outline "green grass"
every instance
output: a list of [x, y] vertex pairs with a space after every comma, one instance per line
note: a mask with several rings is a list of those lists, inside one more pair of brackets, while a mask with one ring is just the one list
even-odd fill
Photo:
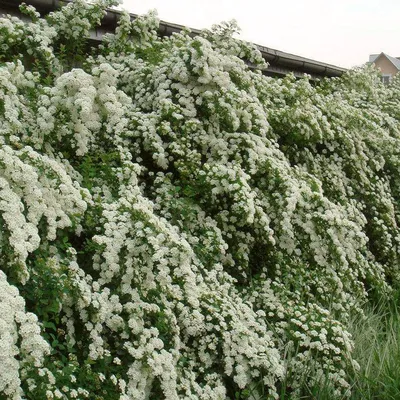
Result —
[[[302, 394], [295, 397], [290, 394], [290, 375], [286, 380], [280, 391], [280, 400], [391, 400], [400, 400], [400, 290], [395, 292], [389, 302], [383, 302], [374, 306], [369, 304], [364, 307], [365, 316], [355, 315], [346, 323], [348, 329], [353, 336], [354, 344], [353, 358], [359, 363], [361, 369], [348, 371], [347, 380], [352, 384], [347, 396], [335, 397], [332, 390], [329, 386], [329, 382], [322, 381], [312, 387], [308, 386], [305, 379], [301, 390]], [[312, 374], [312, 367], [306, 374]], [[312, 365], [312, 359], [309, 364]]]
[[349, 329], [353, 336], [355, 347], [353, 355], [360, 365], [360, 371], [354, 375], [354, 377], [351, 400], [365, 399], [388, 400], [400, 400], [400, 312], [399, 293], [396, 293], [390, 303], [384, 303], [374, 307], [369, 306], [365, 308], [365, 318], [357, 317], [350, 321]]

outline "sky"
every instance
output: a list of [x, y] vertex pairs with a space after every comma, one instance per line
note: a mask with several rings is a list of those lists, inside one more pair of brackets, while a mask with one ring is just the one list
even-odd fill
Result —
[[400, 57], [400, 0], [324, 0], [164, 0], [123, 0], [123, 8], [132, 13], [143, 14], [152, 9], [156, 9], [161, 20], [200, 29], [209, 28], [214, 24], [235, 19], [241, 28], [240, 38], [257, 44], [327, 63], [347, 68], [363, 64], [368, 61], [369, 55], [384, 52], [395, 57]]

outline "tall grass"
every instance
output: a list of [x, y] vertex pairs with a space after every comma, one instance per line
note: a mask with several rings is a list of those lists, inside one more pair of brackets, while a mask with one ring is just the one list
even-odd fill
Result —
[[352, 384], [346, 396], [340, 397], [335, 396], [327, 378], [312, 386], [307, 385], [308, 378], [312, 372], [312, 360], [310, 360], [310, 368], [304, 372], [304, 384], [300, 391], [301, 394], [293, 395], [291, 391], [291, 377], [289, 372], [280, 390], [280, 400], [342, 400], [346, 399], [353, 400], [400, 400], [400, 290], [393, 294], [390, 301], [381, 302], [374, 305], [368, 304], [364, 306], [364, 317], [358, 314], [351, 317], [347, 324], [347, 328], [353, 336], [354, 344], [353, 356], [360, 365], [360, 369], [348, 371], [348, 379]]
[[357, 317], [352, 319], [349, 325], [349, 329], [352, 334], [355, 343], [354, 356], [360, 365], [360, 371], [354, 374], [354, 378], [351, 399], [400, 400], [400, 306], [399, 297], [400, 291], [393, 295], [392, 301], [388, 302], [382, 303], [374, 307], [370, 306], [365, 307], [365, 318]]

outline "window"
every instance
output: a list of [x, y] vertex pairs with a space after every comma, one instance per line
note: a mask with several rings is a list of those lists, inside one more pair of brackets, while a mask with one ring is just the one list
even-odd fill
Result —
[[388, 85], [390, 83], [392, 76], [391, 74], [382, 74], [382, 82], [386, 85]]

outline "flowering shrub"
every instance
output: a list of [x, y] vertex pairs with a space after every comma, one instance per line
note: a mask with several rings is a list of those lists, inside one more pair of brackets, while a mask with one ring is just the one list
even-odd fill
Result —
[[369, 68], [350, 71], [341, 78], [311, 82], [309, 77], [276, 79], [263, 76], [264, 61], [255, 47], [231, 38], [237, 27], [229, 22], [192, 38], [188, 30], [161, 39], [155, 12], [132, 21], [124, 13], [114, 34], [106, 34], [101, 45], [91, 46], [83, 40], [101, 20], [106, 8], [117, 4], [115, 0], [99, 0], [93, 3], [78, 0], [43, 18], [31, 7], [22, 6], [31, 22], [12, 17], [0, 18], [0, 354], [0, 399], [94, 399], [98, 400], [276, 398], [285, 376], [290, 373], [292, 395], [300, 394], [302, 384], [327, 376], [338, 397], [350, 393], [345, 371], [358, 366], [352, 355], [352, 340], [346, 329], [346, 317], [368, 297], [387, 296], [400, 279], [399, 268], [400, 128], [400, 78], [383, 87], [376, 72]]

